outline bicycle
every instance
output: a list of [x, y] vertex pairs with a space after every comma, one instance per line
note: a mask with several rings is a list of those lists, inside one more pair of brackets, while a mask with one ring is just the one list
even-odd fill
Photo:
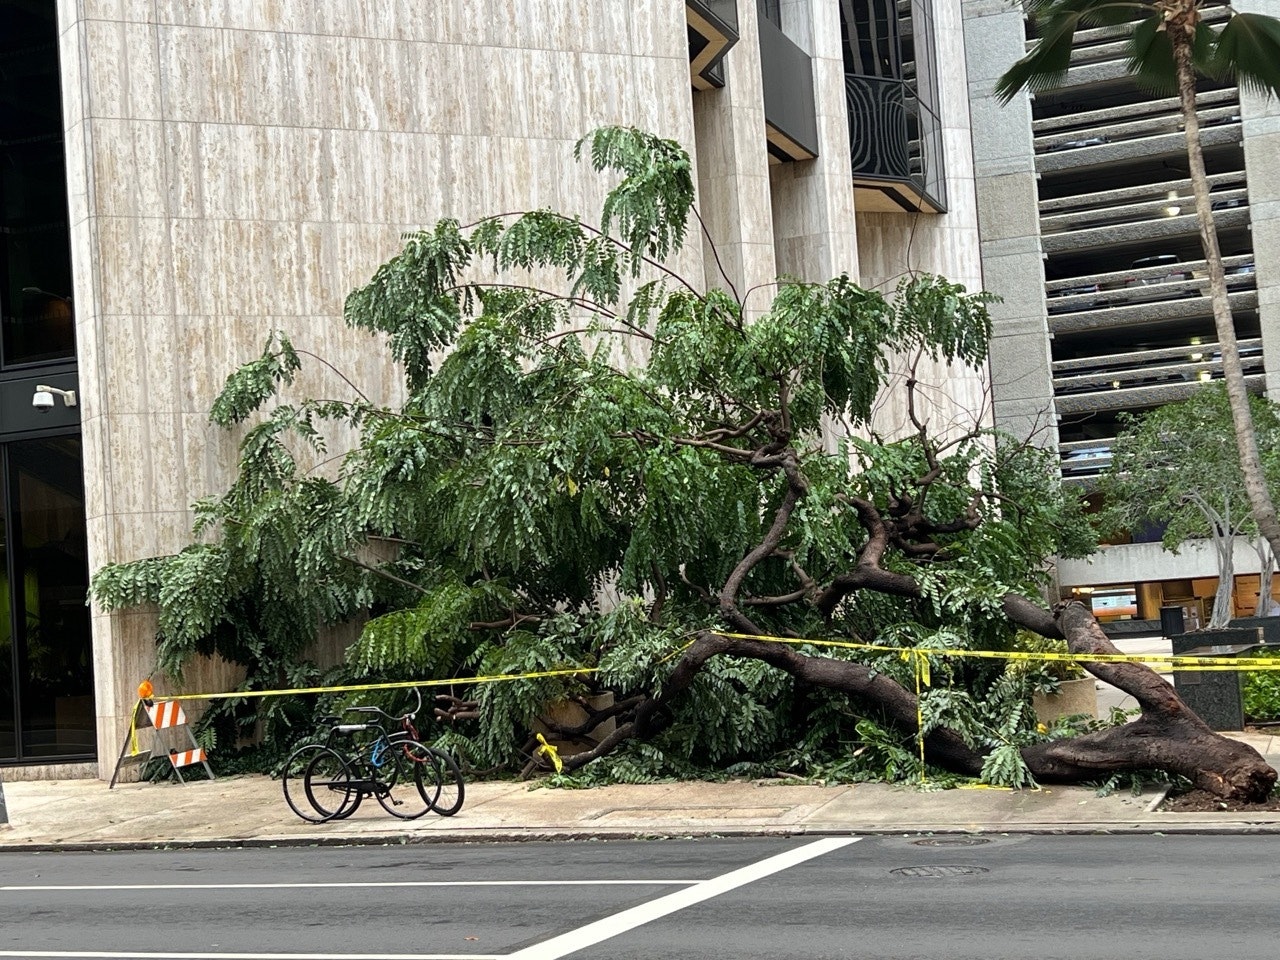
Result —
[[[399, 724], [401, 729], [389, 733], [381, 722], [343, 723], [336, 717], [321, 718], [330, 727], [324, 742], [301, 745], [286, 759], [282, 773], [282, 786], [288, 807], [302, 819], [317, 823], [346, 818], [354, 814], [366, 796], [373, 796], [388, 813], [402, 819], [416, 819], [432, 809], [441, 816], [452, 816], [461, 809], [465, 793], [463, 777], [455, 760], [448, 753], [421, 742], [413, 722], [422, 705], [421, 693], [415, 687], [416, 707], [402, 715], [392, 715], [375, 706], [350, 707], [344, 712], [374, 715]], [[376, 734], [343, 750], [334, 744], [336, 737], [363, 734]]]

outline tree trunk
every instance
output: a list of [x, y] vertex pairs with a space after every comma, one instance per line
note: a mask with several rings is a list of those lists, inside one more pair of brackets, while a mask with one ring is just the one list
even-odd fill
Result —
[[1215, 530], [1213, 540], [1218, 556], [1218, 571], [1219, 581], [1208, 627], [1214, 629], [1227, 626], [1233, 615], [1234, 559], [1235, 535], [1229, 529], [1226, 533]]
[[[1141, 717], [1131, 723], [1079, 737], [1048, 743], [1024, 750], [1022, 755], [1038, 780], [1076, 782], [1123, 770], [1160, 769], [1185, 776], [1197, 787], [1229, 800], [1259, 801], [1268, 797], [1277, 780], [1277, 772], [1250, 746], [1215, 733], [1187, 707], [1165, 680], [1142, 663], [1096, 663], [1084, 665], [1090, 673], [1135, 697], [1141, 708]], [[1056, 618], [1072, 653], [1112, 654], [1118, 653], [1085, 606], [1073, 601], [1061, 606]]]
[[1255, 616], [1270, 616], [1275, 604], [1271, 594], [1275, 557], [1268, 542], [1264, 539], [1258, 538], [1254, 543], [1254, 548], [1259, 557], [1260, 571], [1259, 593], [1255, 611]]
[[1168, 25], [1176, 70], [1189, 166], [1201, 241], [1208, 271], [1210, 296], [1245, 488], [1261, 535], [1269, 542], [1275, 555], [1280, 556], [1280, 522], [1262, 470], [1226, 285], [1224, 270], [1211, 208], [1210, 189], [1205, 170], [1195, 100], [1195, 77], [1191, 45], [1198, 17], [1194, 4], [1178, 4]]

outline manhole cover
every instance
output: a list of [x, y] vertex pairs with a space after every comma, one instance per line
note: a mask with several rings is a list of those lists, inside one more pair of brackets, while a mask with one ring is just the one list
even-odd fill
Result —
[[991, 843], [990, 838], [965, 836], [945, 836], [943, 837], [933, 837], [912, 841], [912, 845], [929, 846], [973, 846]]
[[909, 878], [943, 878], [959, 876], [982, 874], [988, 872], [986, 868], [976, 866], [954, 865], [926, 865], [897, 868], [889, 872], [894, 875]]

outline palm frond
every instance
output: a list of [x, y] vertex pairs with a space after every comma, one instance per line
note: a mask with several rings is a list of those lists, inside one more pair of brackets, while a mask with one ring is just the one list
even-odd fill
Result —
[[1067, 18], [1057, 24], [1055, 29], [1045, 33], [1034, 48], [1000, 77], [995, 90], [996, 97], [1003, 103], [1008, 103], [1016, 93], [1025, 88], [1038, 92], [1058, 86], [1067, 73], [1073, 45], [1074, 34], [1079, 22], [1077, 18]]
[[[1127, 69], [1139, 85], [1150, 92], [1161, 95], [1176, 94], [1178, 89], [1177, 76], [1170, 36], [1158, 14], [1136, 24], [1128, 42]], [[1217, 37], [1212, 27], [1202, 22], [1197, 28], [1192, 41], [1192, 63], [1197, 73], [1217, 77], [1213, 61], [1213, 51]]]
[[1217, 35], [1211, 56], [1212, 75], [1222, 78], [1234, 77], [1239, 85], [1260, 94], [1280, 96], [1280, 20], [1265, 15], [1241, 13], [1233, 16]]
[[1060, 85], [1069, 68], [1076, 30], [1116, 25], [1132, 21], [1138, 16], [1151, 16], [1154, 7], [1144, 0], [1031, 0], [1027, 8], [1041, 36], [1035, 47], [1000, 78], [995, 91], [1001, 102], [1007, 103], [1020, 89], [1027, 88], [1034, 92], [1044, 91]]

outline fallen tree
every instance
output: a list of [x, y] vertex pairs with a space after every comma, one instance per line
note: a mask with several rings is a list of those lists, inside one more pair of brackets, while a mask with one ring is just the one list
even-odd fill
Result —
[[[1028, 772], [1036, 781], [1078, 783], [1125, 771], [1161, 770], [1183, 776], [1195, 786], [1225, 798], [1249, 801], [1268, 796], [1278, 775], [1251, 746], [1217, 734], [1187, 708], [1168, 683], [1145, 664], [1084, 661], [1087, 671], [1135, 698], [1141, 712], [1136, 720], [1092, 733], [1023, 746], [1018, 753]], [[768, 634], [743, 607], [810, 604], [830, 620], [847, 598], [861, 590], [887, 593], [917, 601], [923, 599], [922, 587], [912, 574], [890, 571], [884, 565], [885, 552], [896, 547], [908, 555], [934, 561], [949, 548], [940, 536], [980, 527], [983, 493], [974, 494], [963, 515], [941, 523], [926, 520], [922, 506], [941, 472], [941, 462], [924, 426], [917, 421], [918, 439], [930, 468], [907, 494], [891, 494], [887, 511], [869, 499], [842, 497], [867, 534], [853, 564], [821, 585], [796, 569], [801, 588], [785, 596], [744, 599], [739, 590], [755, 565], [783, 549], [795, 509], [808, 488], [798, 464], [785, 463], [795, 451], [783, 449], [776, 467], [788, 487], [765, 538], [747, 554], [718, 591], [702, 593], [732, 630], [765, 638]], [[864, 664], [805, 654], [777, 642], [702, 630], [658, 693], [609, 714], [624, 723], [594, 749], [564, 759], [570, 771], [603, 756], [631, 737], [652, 737], [663, 725], [663, 706], [680, 698], [712, 656], [755, 658], [787, 673], [804, 683], [842, 692], [859, 702], [873, 704], [900, 728], [918, 734], [918, 697], [901, 682]], [[1071, 654], [1119, 655], [1087, 607], [1076, 601], [1059, 604], [1051, 613], [1025, 597], [1010, 593], [1001, 598], [1001, 609], [1011, 623], [1045, 636], [1065, 639]], [[944, 725], [929, 730], [923, 739], [926, 758], [944, 769], [969, 776], [982, 777], [989, 753]], [[752, 461], [769, 470], [764, 448], [752, 452]]]
[[[352, 398], [265, 406], [304, 362], [284, 335], [273, 337], [262, 357], [233, 374], [213, 410], [215, 422], [244, 431], [238, 477], [227, 494], [197, 505], [199, 540], [176, 555], [105, 567], [94, 577], [94, 596], [107, 607], [158, 604], [158, 659], [173, 672], [195, 654], [216, 654], [244, 665], [249, 689], [315, 681], [303, 655], [322, 624], [369, 617], [339, 679], [435, 679], [589, 666], [593, 673], [451, 691], [436, 700], [438, 718], [472, 717], [442, 738], [482, 767], [517, 765], [533, 718], [555, 699], [577, 699], [587, 720], [559, 734], [576, 738], [610, 720], [613, 732], [563, 760], [569, 773], [602, 767], [619, 780], [707, 770], [899, 778], [920, 771], [912, 742], [921, 731], [928, 766], [1003, 784], [1104, 779], [1114, 772], [1166, 769], [1226, 798], [1264, 796], [1277, 776], [1255, 751], [1208, 731], [1154, 672], [1134, 664], [1089, 664], [1090, 671], [1136, 697], [1142, 716], [1110, 728], [1038, 727], [1028, 704], [1032, 679], [995, 665], [909, 651], [1009, 649], [1019, 628], [1063, 639], [1075, 653], [1111, 652], [1105, 636], [1079, 603], [1050, 612], [1031, 600], [1044, 588], [1045, 557], [1085, 553], [1092, 542], [1078, 502], [1062, 490], [1051, 454], [984, 429], [981, 411], [956, 411], [931, 379], [986, 361], [989, 298], [929, 275], [907, 278], [890, 301], [841, 277], [821, 284], [784, 280], [768, 291], [702, 290], [666, 265], [684, 240], [694, 197], [688, 157], [676, 144], [613, 127], [588, 140], [594, 167], [621, 173], [596, 227], [550, 211], [497, 215], [465, 228], [450, 220], [418, 235], [346, 303], [347, 322], [381, 335], [406, 374], [407, 401], [395, 409]], [[325, 477], [300, 464], [323, 459], [325, 424], [335, 420], [360, 432], [337, 477]], [[225, 702], [205, 730], [224, 738], [263, 720], [249, 703]], [[279, 705], [268, 717], [268, 738], [284, 746], [301, 713]], [[908, 652], [908, 656], [802, 643], [804, 637], [840, 638]], [[917, 697], [913, 659], [929, 655], [933, 681]], [[875, 407], [893, 392], [907, 412], [894, 424]], [[755, 297], [763, 312], [749, 321], [743, 302]]]

